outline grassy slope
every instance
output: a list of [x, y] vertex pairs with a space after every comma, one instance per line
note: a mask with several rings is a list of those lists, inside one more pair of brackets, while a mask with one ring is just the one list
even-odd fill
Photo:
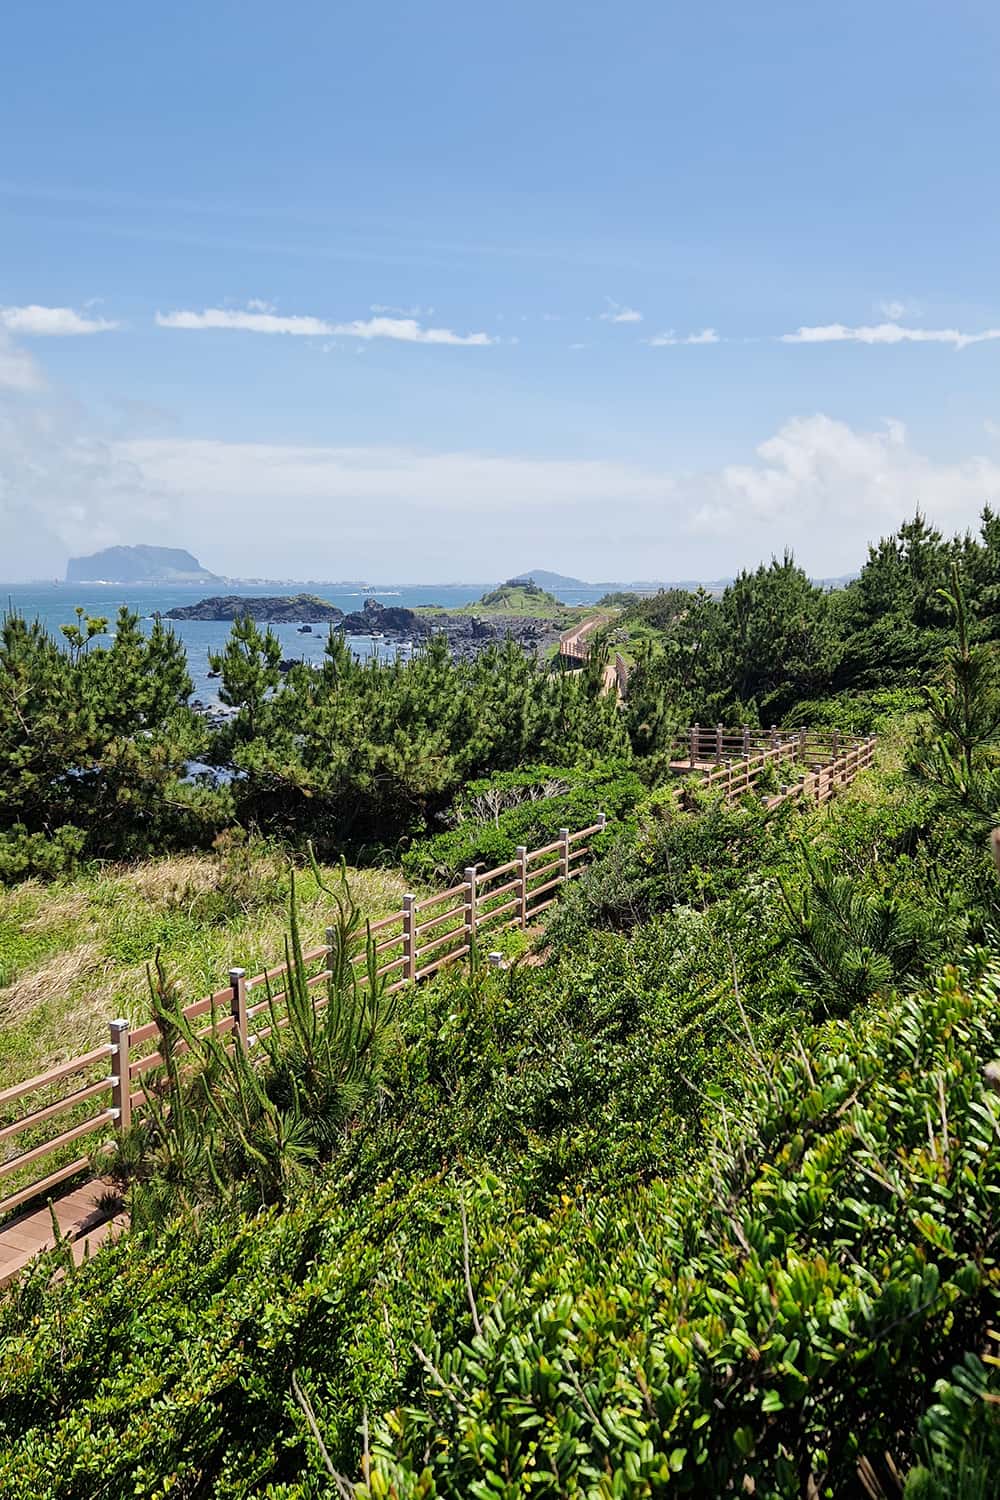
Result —
[[[224, 985], [229, 967], [238, 964], [254, 974], [281, 957], [287, 927], [289, 875], [283, 861], [261, 849], [232, 848], [228, 853], [156, 859], [132, 866], [113, 867], [47, 886], [33, 880], [0, 894], [0, 1088], [106, 1039], [107, 1021], [122, 1014], [137, 1023], [149, 1016], [146, 968], [159, 949], [167, 972], [190, 1000]], [[413, 885], [394, 870], [350, 871], [351, 888], [362, 912], [375, 918], [400, 908], [402, 893]], [[320, 937], [329, 919], [330, 903], [308, 870], [296, 874], [302, 930], [307, 940]]]
[[583, 620], [595, 611], [589, 607], [564, 605], [554, 596], [543, 591], [527, 590], [522, 587], [503, 587], [490, 592], [481, 599], [455, 609], [445, 610], [436, 606], [418, 608], [415, 613], [431, 617], [442, 613], [483, 617], [537, 618], [556, 621], [565, 627]]

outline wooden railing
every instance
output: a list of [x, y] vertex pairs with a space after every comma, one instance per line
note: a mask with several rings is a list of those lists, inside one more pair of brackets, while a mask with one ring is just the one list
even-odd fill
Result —
[[[133, 1028], [125, 1018], [109, 1021], [109, 1042], [0, 1092], [0, 1150], [16, 1148], [0, 1162], [0, 1183], [12, 1188], [0, 1202], [0, 1219], [87, 1169], [91, 1157], [78, 1153], [85, 1140], [89, 1152], [105, 1138], [129, 1126], [163, 1076], [166, 1063], [160, 1047], [160, 1030], [155, 1020]], [[517, 848], [514, 860], [485, 872], [467, 867], [462, 883], [428, 897], [404, 896], [402, 910], [368, 925], [379, 977], [390, 993], [428, 978], [447, 965], [467, 957], [475, 943], [512, 927], [526, 928], [557, 899], [558, 888], [584, 871], [592, 836], [605, 830], [605, 815], [580, 831], [561, 830], [557, 839], [538, 849]], [[199, 1023], [195, 1037], [232, 1038], [230, 1044], [250, 1046], [288, 1024], [286, 963], [251, 977], [240, 967], [231, 968], [226, 986], [182, 1009], [187, 1024]], [[316, 1008], [325, 1006], [335, 932], [328, 928], [324, 942], [304, 952], [308, 987], [316, 992]], [[367, 983], [368, 949], [365, 941], [352, 956], [361, 983]], [[190, 1049], [181, 1041], [174, 1049], [178, 1056]]]
[[853, 745], [863, 742], [863, 737], [837, 730], [758, 728], [748, 726], [728, 727], [721, 724], [710, 726], [695, 724], [673, 736], [670, 758], [678, 769], [685, 760], [692, 768], [711, 764], [719, 765], [730, 759], [745, 758], [769, 749], [792, 745], [798, 747], [797, 754], [800, 760], [822, 763], [836, 758]]
[[[801, 731], [774, 733], [776, 743], [761, 741], [761, 732], [754, 732], [748, 752], [740, 756], [723, 754], [715, 768], [703, 776], [699, 786], [721, 791], [729, 802], [757, 789], [760, 782], [778, 770], [779, 790], [765, 797], [766, 806], [771, 807], [796, 798], [821, 804], [830, 800], [838, 786], [845, 786], [873, 762], [876, 737], [852, 739], [837, 731]], [[689, 758], [692, 766], [705, 765], [704, 745], [694, 738], [699, 729], [696, 725], [689, 733]], [[711, 731], [714, 746], [723, 739], [723, 751], [734, 742], [747, 743], [731, 731]]]
[[583, 666], [588, 660], [592, 644], [592, 635], [600, 627], [608, 623], [610, 616], [603, 614], [591, 618], [563, 632], [560, 637], [559, 656], [569, 665]]

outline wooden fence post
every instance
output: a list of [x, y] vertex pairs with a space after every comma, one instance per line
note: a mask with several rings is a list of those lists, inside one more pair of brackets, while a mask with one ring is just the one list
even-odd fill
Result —
[[559, 831], [559, 837], [562, 842], [562, 849], [560, 855], [560, 880], [565, 881], [569, 878], [570, 868], [570, 830], [562, 827]]
[[467, 941], [471, 950], [475, 941], [476, 931], [476, 917], [477, 871], [476, 867], [466, 867], [464, 874], [465, 883], [467, 888], [465, 899], [465, 924]]
[[603, 812], [597, 813], [598, 832], [603, 832], [606, 830], [607, 820], [607, 815]]
[[527, 857], [528, 851], [526, 846], [518, 846], [516, 850], [516, 857], [518, 861], [518, 868], [519, 888], [518, 895], [519, 907], [518, 911], [520, 926], [523, 931], [527, 928], [527, 911], [528, 893], [527, 882], [528, 878]]
[[689, 751], [690, 767], [694, 767], [698, 757], [700, 726], [696, 723], [689, 729]]
[[403, 896], [402, 920], [404, 957], [406, 961], [405, 965], [404, 978], [415, 980], [417, 969], [416, 934], [415, 930], [416, 922], [415, 904], [416, 898], [414, 894], [408, 893]]
[[231, 1000], [231, 1010], [236, 1023], [234, 1029], [239, 1045], [245, 1048], [248, 1043], [248, 1029], [246, 975], [244, 968], [234, 967], [229, 969], [229, 979], [232, 991]]
[[716, 725], [716, 748], [715, 759], [717, 765], [721, 764], [723, 757], [723, 726], [721, 723]]
[[112, 1107], [115, 1112], [116, 1128], [123, 1133], [131, 1125], [131, 1109], [129, 1023], [126, 1019], [120, 1018], [110, 1021], [110, 1042], [115, 1051], [113, 1055], [112, 1094]]
[[726, 803], [732, 803], [732, 782], [733, 778], [732, 765], [732, 759], [727, 757], [725, 762], [727, 771], [726, 786]]
[[750, 754], [750, 726], [744, 725], [742, 730], [743, 738], [743, 757], [749, 759]]
[[770, 729], [769, 736], [770, 745], [772, 749], [779, 743], [777, 727], [776, 725], [772, 725]]

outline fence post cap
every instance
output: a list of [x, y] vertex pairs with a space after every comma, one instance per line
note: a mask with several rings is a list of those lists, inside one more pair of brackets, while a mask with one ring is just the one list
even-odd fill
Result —
[[567, 826], [567, 828], [560, 828], [559, 833], [560, 838], [568, 838], [570, 834], [570, 830]]
[[527, 846], [522, 845], [516, 847], [515, 854], [520, 857], [528, 853]]
[[230, 981], [233, 982], [246, 976], [246, 971], [243, 967], [233, 966], [228, 970]]
[[402, 896], [403, 905], [415, 903], [416, 897], [413, 893], [407, 893]]
[[111, 1028], [120, 1031], [130, 1029], [130, 1023], [128, 1019], [124, 1018], [115, 1018], [110, 1021]]

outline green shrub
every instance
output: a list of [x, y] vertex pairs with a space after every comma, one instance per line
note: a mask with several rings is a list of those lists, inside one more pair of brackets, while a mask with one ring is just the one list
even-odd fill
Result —
[[589, 769], [543, 765], [502, 773], [468, 783], [449, 814], [455, 825], [442, 833], [416, 842], [402, 858], [403, 869], [414, 879], [450, 879], [473, 865], [494, 867], [508, 862], [519, 845], [536, 848], [555, 839], [561, 826], [575, 830], [594, 824], [597, 814], [604, 811], [611, 825], [621, 824], [644, 794], [643, 784], [633, 769], [620, 762], [606, 762]]
[[[994, 966], [967, 992], [953, 973], [892, 1009], [801, 1037], [805, 1048], [761, 1069], [742, 1104], [717, 1107], [711, 1142], [682, 1179], [575, 1192], [531, 1209], [519, 1184], [530, 1150], [507, 1150], [507, 1183], [483, 1171], [463, 1180], [446, 1166], [424, 1181], [397, 1175], [366, 1189], [351, 1172], [308, 1191], [295, 1207], [243, 1219], [225, 1215], [132, 1235], [54, 1281], [55, 1255], [0, 1305], [0, 1490], [14, 1500], [69, 1500], [78, 1496], [311, 1497], [331, 1492], [331, 1475], [306, 1414], [310, 1413], [331, 1465], [350, 1482], [361, 1478], [366, 1430], [372, 1459], [360, 1496], [483, 1497], [741, 1493], [836, 1497], [855, 1492], [857, 1462], [890, 1454], [901, 1473], [941, 1451], [993, 1452], [991, 1418], [978, 1394], [954, 1374], [1000, 1312], [995, 1230], [1000, 1177], [1000, 1099], [985, 1087], [981, 1071], [1000, 1043], [1000, 972]], [[594, 1001], [587, 1025], [608, 1036], [630, 1023], [618, 1006]], [[652, 1079], [662, 1076], [655, 1051], [645, 1060]], [[502, 1024], [516, 1035], [513, 1003]]]
[[630, 1205], [588, 1202], [551, 1222], [533, 1239], [505, 1293], [481, 1310], [482, 1333], [448, 1345], [431, 1333], [424, 1343], [423, 1395], [390, 1414], [377, 1429], [374, 1472], [361, 1494], [374, 1497], [489, 1496], [650, 1495], [662, 1492], [841, 1496], [853, 1489], [859, 1460], [889, 1453], [906, 1465], [906, 1444], [938, 1378], [981, 1340], [983, 1327], [1000, 1309], [1000, 1273], [993, 1239], [1000, 1178], [1000, 1100], [983, 1086], [981, 1067], [998, 1045], [998, 972], [994, 969], [970, 998], [950, 971], [933, 991], [863, 1025], [831, 1027], [819, 1054], [786, 1060], [757, 1089], [755, 1123], [734, 1141], [725, 1124], [702, 1172], [672, 1192], [654, 1188]]

